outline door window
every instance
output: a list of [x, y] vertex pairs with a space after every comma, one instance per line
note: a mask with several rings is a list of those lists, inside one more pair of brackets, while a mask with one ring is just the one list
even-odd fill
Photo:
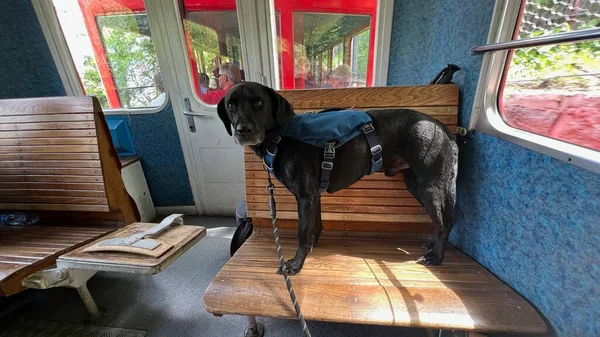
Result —
[[245, 79], [242, 56], [240, 32], [235, 4], [235, 0], [215, 0], [211, 1], [185, 0], [183, 4], [184, 10], [184, 26], [186, 37], [188, 55], [191, 66], [194, 90], [204, 103], [211, 104], [217, 104], [220, 100], [231, 87]]

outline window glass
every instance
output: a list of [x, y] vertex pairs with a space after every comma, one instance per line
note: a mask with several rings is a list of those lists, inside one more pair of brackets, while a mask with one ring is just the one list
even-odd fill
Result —
[[377, 0], [335, 2], [320, 0], [311, 1], [297, 0], [276, 0], [275, 4], [280, 68], [280, 78], [283, 89], [301, 89], [353, 87], [370, 86], [372, 79], [374, 38], [373, 34], [377, 8]]
[[85, 93], [97, 97], [103, 108], [134, 108], [157, 107], [163, 104], [166, 96], [156, 55], [155, 47], [148, 23], [143, 0], [120, 1], [116, 0], [52, 0], [59, 22]]
[[[543, 46], [531, 48], [517, 49], [512, 52], [505, 76], [504, 86], [499, 101], [501, 114], [508, 125], [523, 130], [600, 151], [600, 40], [575, 43]], [[525, 4], [515, 37], [519, 39], [550, 35], [566, 32], [592, 28], [600, 25], [600, 2], [589, 0], [528, 0]]]
[[214, 0], [201, 2], [197, 0], [186, 0], [184, 3], [185, 9], [184, 26], [188, 43], [187, 47], [193, 74], [195, 90], [201, 100], [208, 104], [217, 104], [229, 89], [234, 85], [245, 80], [238, 20], [235, 8], [235, 1]]

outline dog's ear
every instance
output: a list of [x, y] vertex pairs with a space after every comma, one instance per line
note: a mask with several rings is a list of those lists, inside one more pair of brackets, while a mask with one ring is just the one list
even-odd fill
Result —
[[276, 121], [278, 125], [281, 129], [285, 129], [288, 125], [291, 119], [294, 115], [293, 109], [291, 105], [285, 98], [278, 94], [273, 89], [269, 88], [270, 92], [270, 97], [273, 108], [273, 113]]
[[219, 102], [217, 108], [217, 112], [219, 117], [222, 121], [229, 135], [232, 136], [231, 123], [226, 110], [225, 107], [225, 98], [222, 98]]

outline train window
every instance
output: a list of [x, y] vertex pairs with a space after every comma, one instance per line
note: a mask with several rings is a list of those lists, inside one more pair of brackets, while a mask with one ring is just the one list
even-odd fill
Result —
[[166, 93], [163, 86], [154, 43], [149, 27], [143, 1], [128, 2], [129, 6], [122, 1], [102, 0], [52, 0], [53, 5], [81, 84], [86, 94], [96, 96], [104, 109], [161, 107], [165, 102]]
[[[499, 99], [499, 110], [504, 120], [508, 125], [526, 131], [596, 150], [600, 150], [600, 39], [567, 44], [559, 44], [513, 50], [509, 58]], [[544, 1], [527, 1], [514, 39], [522, 39], [593, 28], [600, 24], [600, 1], [569, 1], [548, 0]]]
[[[566, 43], [548, 44], [510, 50], [499, 50], [485, 53], [469, 126], [473, 129], [516, 143], [531, 149], [600, 173], [600, 80], [600, 39]], [[488, 44], [547, 36], [569, 32], [596, 29], [600, 26], [600, 0], [524, 0], [520, 1], [497, 2], [490, 30]]]
[[374, 37], [377, 8], [377, 0], [336, 2], [324, 1], [275, 0], [275, 8], [277, 12], [277, 35], [279, 42], [280, 81], [283, 89], [362, 87], [372, 85]]
[[185, 13], [184, 18], [184, 25], [188, 47], [187, 47], [192, 69], [196, 92], [203, 102], [213, 105], [218, 103], [229, 88], [245, 79], [239, 26], [235, 4], [235, 1], [224, 1], [200, 2], [196, 0], [184, 0]]

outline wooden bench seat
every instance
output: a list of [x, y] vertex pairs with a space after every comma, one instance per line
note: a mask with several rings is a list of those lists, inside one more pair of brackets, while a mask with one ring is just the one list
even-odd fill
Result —
[[[306, 319], [319, 321], [488, 332], [543, 333], [546, 329], [545, 323], [528, 302], [474, 261], [453, 247], [448, 247], [443, 266], [425, 267], [415, 262], [423, 253], [423, 238], [386, 233], [378, 237], [350, 237], [325, 235], [309, 256], [301, 273], [292, 277], [293, 286]], [[219, 314], [236, 314], [293, 319], [296, 315], [281, 275], [276, 274], [278, 260], [271, 233], [262, 228], [242, 246], [214, 279], [205, 293], [204, 302], [208, 312]], [[287, 256], [292, 256], [297, 246], [295, 235], [281, 237], [282, 248]]]
[[[543, 333], [547, 329], [545, 323], [530, 304], [477, 263], [449, 244], [442, 266], [424, 267], [415, 262], [425, 251], [421, 247], [431, 236], [431, 220], [421, 205], [408, 191], [401, 175], [386, 178], [381, 172], [365, 177], [345, 190], [322, 196], [322, 217], [325, 230], [319, 244], [309, 255], [301, 272], [291, 278], [304, 315], [308, 320], [488, 332]], [[246, 149], [245, 161], [248, 213], [255, 227], [253, 234], [227, 263], [210, 284], [204, 295], [204, 305], [208, 311], [217, 315], [231, 314], [285, 318], [296, 318], [282, 275], [275, 274], [278, 267], [269, 214], [266, 176], [259, 158]], [[430, 115], [445, 123], [452, 132], [456, 131], [459, 93], [457, 85], [434, 85], [417, 87], [353, 88], [347, 89], [284, 91], [280, 92], [293, 106], [296, 113], [335, 107], [362, 109], [397, 108], [410, 108]], [[280, 184], [276, 183], [277, 212], [282, 244], [286, 258], [292, 258], [297, 246], [295, 231], [297, 219], [295, 198]]]
[[24, 278], [40, 270], [53, 266], [59, 256], [139, 219], [137, 208], [125, 189], [121, 176], [121, 164], [114, 148], [98, 101], [90, 97], [54, 97], [44, 98], [0, 100], [0, 213], [14, 211], [30, 211], [39, 215], [40, 221], [36, 226], [14, 226], [0, 225], [0, 295], [8, 296], [25, 289], [22, 283]]
[[30, 226], [24, 227], [0, 226], [0, 295], [10, 295], [24, 289], [20, 281], [35, 271], [44, 269], [53, 266], [57, 257], [71, 250], [94, 240], [116, 229], [115, 227], [54, 226]]

